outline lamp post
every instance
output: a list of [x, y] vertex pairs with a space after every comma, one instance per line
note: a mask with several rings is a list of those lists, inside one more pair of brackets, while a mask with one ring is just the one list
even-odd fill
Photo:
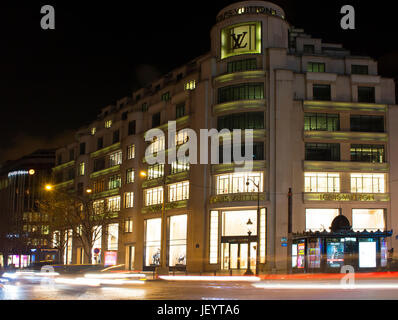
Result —
[[256, 260], [256, 267], [255, 271], [256, 275], [259, 275], [259, 251], [260, 227], [260, 182], [258, 183], [255, 182], [254, 179], [253, 179], [249, 177], [247, 182], [246, 183], [247, 187], [248, 186], [250, 185], [249, 180], [252, 181], [253, 185], [257, 188], [257, 241]]
[[251, 254], [250, 242], [250, 238], [252, 233], [251, 229], [253, 224], [249, 217], [248, 223], [247, 221], [248, 233], [248, 254], [247, 269], [245, 273], [245, 275], [253, 275], [253, 271], [252, 273], [250, 266]]
[[[166, 264], [166, 232], [165, 227], [166, 229], [165, 216], [165, 211], [166, 189], [166, 177], [163, 171], [162, 184], [163, 195], [162, 199], [161, 220], [161, 234], [160, 257], [160, 266], [156, 267], [155, 271], [157, 275], [168, 275], [169, 273], [169, 269], [167, 265]], [[140, 175], [143, 179], [147, 177], [147, 172], [141, 170]]]

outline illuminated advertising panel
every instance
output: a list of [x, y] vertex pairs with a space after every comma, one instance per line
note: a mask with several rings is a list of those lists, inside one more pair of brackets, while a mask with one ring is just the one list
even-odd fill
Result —
[[246, 54], [261, 54], [261, 22], [248, 22], [227, 27], [221, 30], [221, 60], [232, 56]]
[[117, 264], [117, 251], [106, 251], [104, 254], [105, 263], [104, 263], [106, 267], [109, 266], [113, 266]]
[[376, 242], [359, 242], [359, 267], [362, 268], [375, 268], [376, 266]]
[[338, 268], [344, 265], [344, 242], [329, 242], [327, 245], [327, 262], [330, 267], [334, 268]]
[[297, 266], [297, 244], [293, 244], [292, 247], [292, 268], [296, 268]]
[[301, 269], [304, 268], [305, 264], [305, 243], [299, 243], [297, 246], [297, 268]]
[[381, 239], [381, 267], [385, 267], [387, 266], [388, 252], [387, 241], [385, 239]]

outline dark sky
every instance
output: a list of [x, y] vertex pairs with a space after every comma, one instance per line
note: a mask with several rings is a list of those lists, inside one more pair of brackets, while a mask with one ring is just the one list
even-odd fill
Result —
[[[214, 23], [217, 13], [224, 7], [237, 1], [218, 0], [208, 1], [122, 1], [116, 0], [103, 2], [93, 1], [39, 1], [32, 0], [24, 2], [0, 3], [0, 119], [0, 162], [22, 156], [39, 148], [56, 146], [65, 143], [73, 131], [94, 119], [101, 108], [131, 94], [132, 90], [210, 50], [210, 30]], [[379, 60], [379, 71], [383, 76], [398, 77], [398, 48], [396, 18], [393, 2], [384, 0], [372, 3], [367, 1], [305, 0], [276, 0], [272, 2], [283, 7], [290, 23], [297, 27], [304, 28], [306, 32], [329, 42], [341, 43], [353, 52], [368, 55]], [[346, 4], [352, 4], [356, 10], [356, 31], [345, 31], [340, 28], [340, 8]], [[55, 6], [56, 30], [44, 30], [40, 29], [41, 7], [47, 4]]]

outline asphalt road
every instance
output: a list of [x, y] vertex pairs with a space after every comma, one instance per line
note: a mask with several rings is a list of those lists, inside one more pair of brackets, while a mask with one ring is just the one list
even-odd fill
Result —
[[308, 281], [293, 282], [283, 281], [269, 281], [247, 282], [178, 281], [150, 280], [141, 283], [118, 286], [104, 286], [96, 287], [56, 284], [47, 281], [37, 284], [7, 284], [0, 288], [0, 300], [7, 300], [203, 300], [338, 300], [398, 300], [398, 280], [394, 279], [365, 280], [356, 282], [357, 287], [342, 287], [338, 281], [320, 281], [316, 282]]

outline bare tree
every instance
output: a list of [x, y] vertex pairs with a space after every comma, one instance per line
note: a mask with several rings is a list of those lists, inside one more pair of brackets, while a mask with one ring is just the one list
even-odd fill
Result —
[[53, 238], [53, 245], [59, 249], [62, 258], [61, 263], [65, 263], [63, 260], [64, 253], [67, 246], [67, 237], [64, 236], [69, 230], [73, 230], [74, 238], [78, 240], [83, 248], [86, 257], [89, 263], [92, 264], [92, 253], [94, 244], [103, 237], [107, 237], [109, 224], [119, 222], [115, 213], [118, 209], [113, 208], [104, 200], [95, 200], [90, 195], [78, 196], [56, 190], [48, 191], [46, 199], [40, 201], [40, 208], [42, 212], [48, 213], [49, 219], [50, 234], [58, 233], [59, 236]]

